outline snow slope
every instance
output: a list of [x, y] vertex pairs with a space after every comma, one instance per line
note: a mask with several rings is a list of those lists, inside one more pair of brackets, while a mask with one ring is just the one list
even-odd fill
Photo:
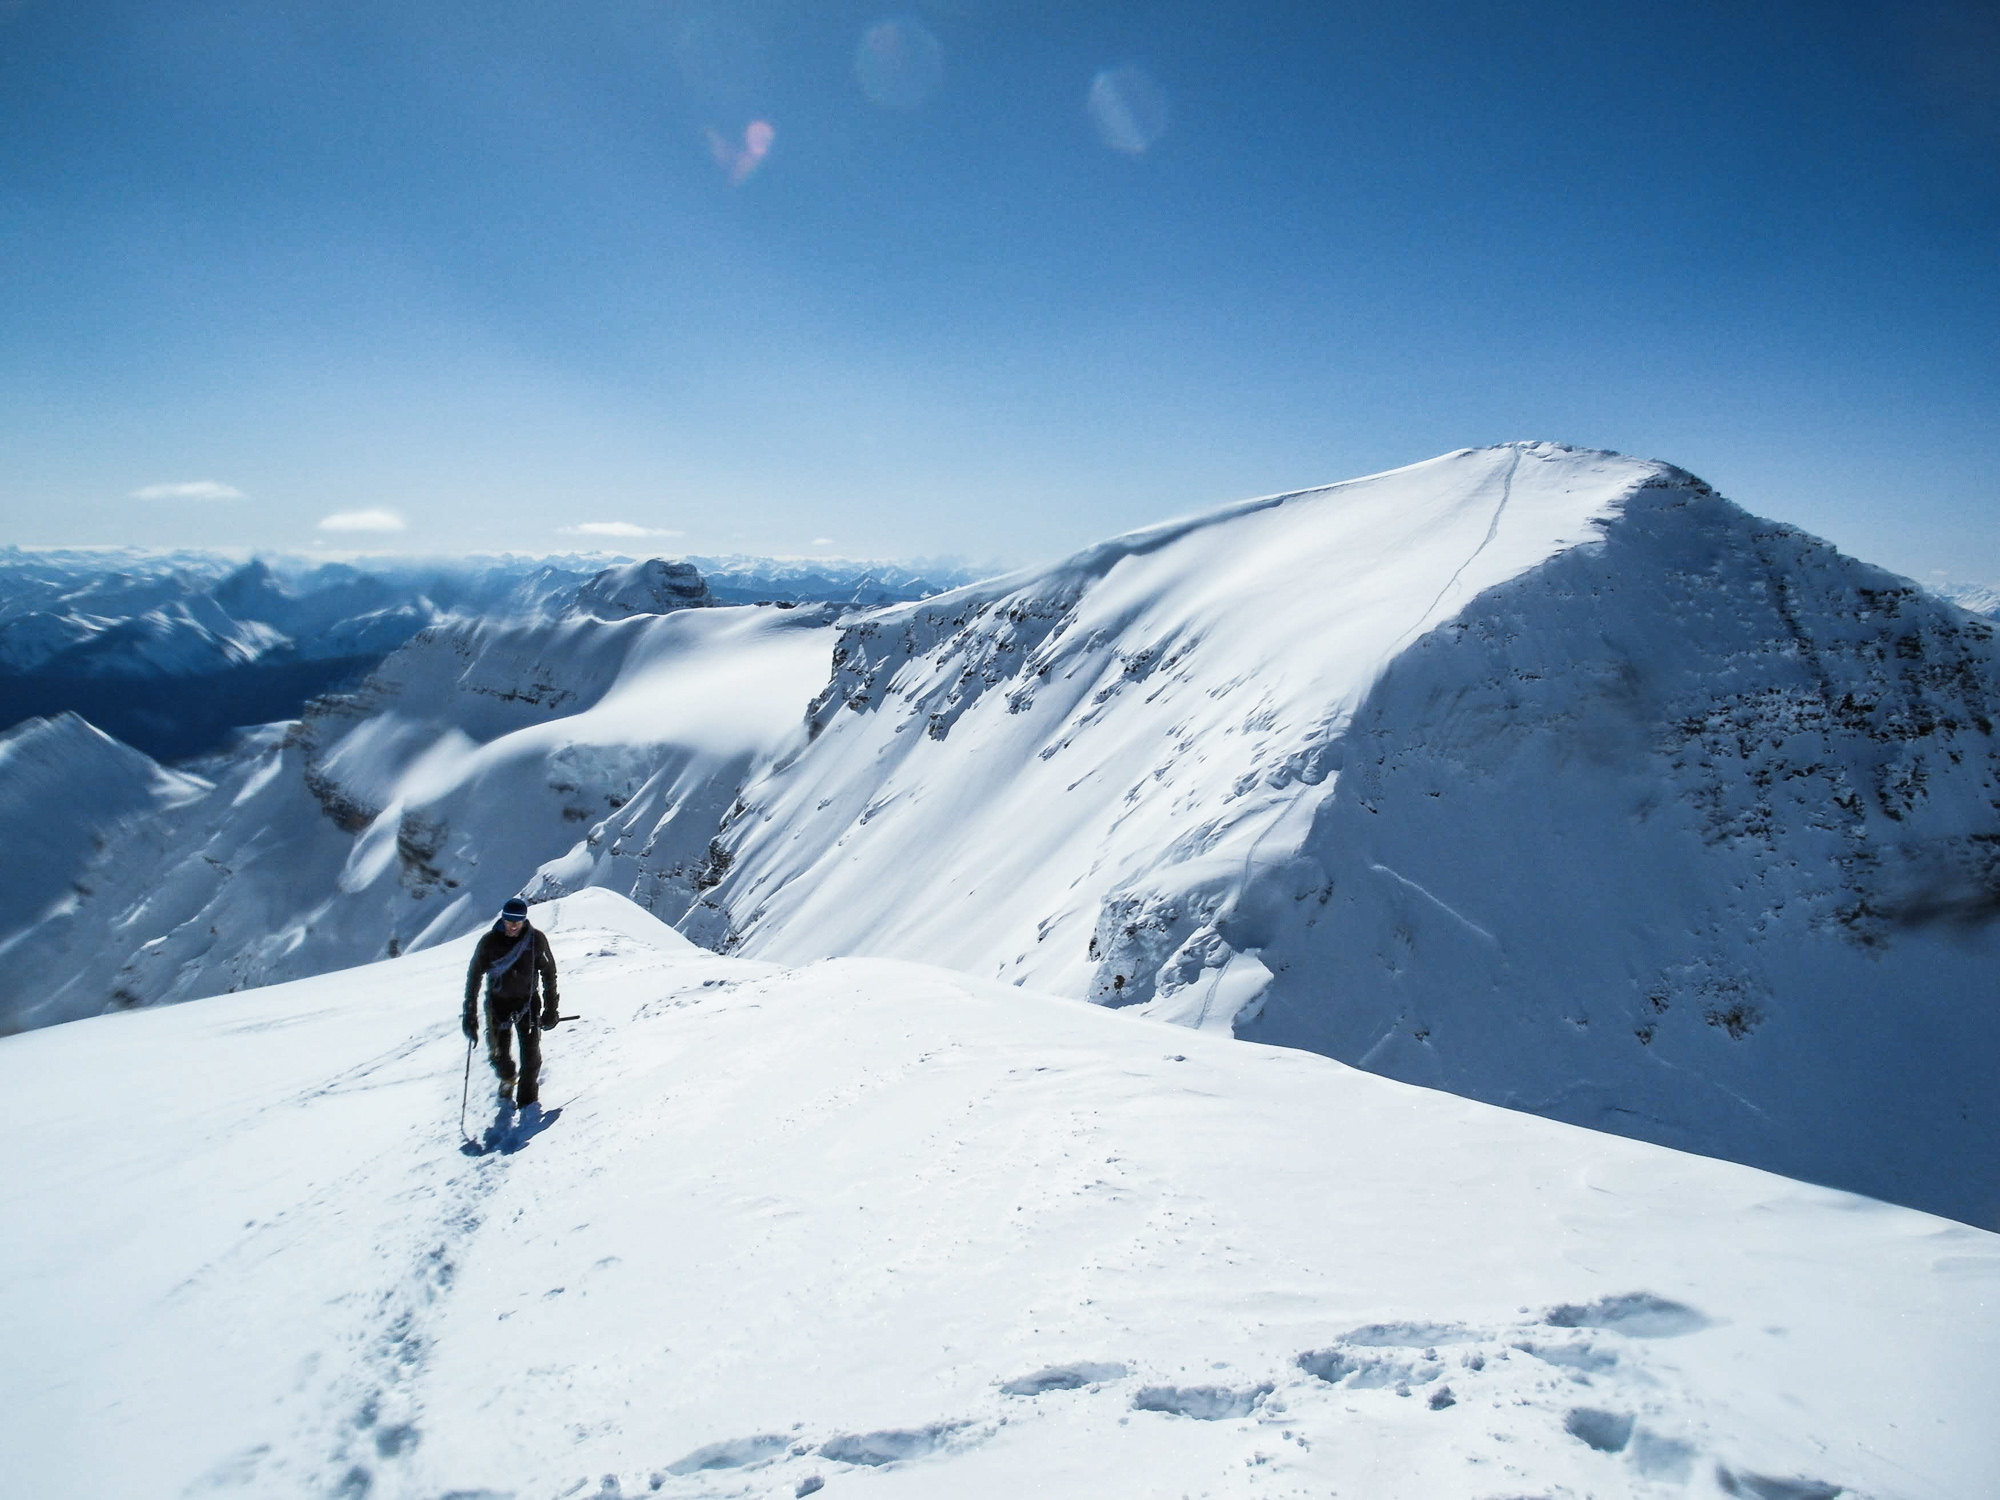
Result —
[[555, 1496], [892, 1495], [1583, 1495], [1980, 1500], [1999, 1472], [2000, 1237], [1909, 1211], [1394, 1083], [1309, 1054], [1231, 1042], [915, 964], [850, 959], [795, 969], [703, 953], [609, 892], [592, 891], [541, 907], [578, 1021], [553, 1034], [543, 1116], [496, 1121], [481, 1089], [471, 1131], [494, 1149], [462, 1154], [456, 1132], [463, 1054], [454, 1012], [468, 942], [191, 1007], [120, 1014], [0, 1040], [15, 1127], [0, 1173], [11, 1229], [0, 1242], [0, 1389], [11, 1491], [39, 1496]]
[[[0, 826], [8, 831], [5, 860], [0, 862], [0, 941], [47, 920], [53, 907], [72, 905], [89, 892], [77, 886], [86, 869], [132, 821], [197, 800], [211, 789], [201, 778], [169, 771], [72, 714], [24, 723], [0, 735]], [[48, 816], [52, 806], [61, 810], [58, 817]]]
[[2000, 1110], [1985, 1074], [2000, 1042], [1991, 978], [2000, 902], [2000, 677], [1992, 626], [1790, 528], [1753, 518], [1673, 467], [1538, 444], [1462, 453], [1345, 485], [1258, 501], [1105, 544], [1063, 566], [848, 620], [810, 748], [751, 785], [717, 848], [729, 870], [682, 929], [727, 951], [785, 961], [861, 952], [923, 960], [1330, 1055], [1394, 1076], [2000, 1225]]
[[356, 694], [204, 771], [218, 789], [200, 806], [147, 824], [158, 858], [120, 854], [87, 881], [95, 894], [0, 952], [37, 986], [15, 1024], [218, 993], [423, 947], [476, 928], [504, 896], [615, 888], [709, 948], [779, 962], [861, 954], [928, 962], [1212, 1031], [1313, 1049], [1390, 1076], [1773, 1169], [1989, 1225], [2000, 1224], [2000, 1112], [1982, 1070], [2000, 1044], [1989, 973], [2000, 948], [2000, 679], [1992, 625], [1786, 527], [1751, 517], [1671, 465], [1519, 443], [1231, 508], [1113, 540], [1055, 566], [840, 620], [812, 608], [620, 613], [674, 604], [664, 563], [632, 564], [564, 618], [464, 624], [420, 636]]
[[813, 747], [746, 792], [747, 813], [725, 841], [734, 865], [710, 900], [729, 920], [713, 937], [734, 951], [786, 960], [854, 951], [905, 956], [1125, 1003], [1148, 1003], [1152, 1013], [1223, 1031], [1269, 976], [1252, 953], [1212, 951], [1185, 969], [1122, 962], [1104, 951], [1137, 903], [1214, 901], [1296, 850], [1349, 719], [1389, 660], [1484, 589], [1592, 538], [1622, 498], [1660, 466], [1536, 445], [1467, 452], [1339, 486], [1258, 500], [1110, 541], [1065, 563], [849, 621], [815, 714]]
[[1991, 626], [1818, 542], [1682, 485], [1635, 494], [1597, 547], [1579, 548], [1486, 594], [1396, 661], [1373, 688], [1342, 743], [1344, 771], [1316, 812], [1300, 856], [1321, 880], [1304, 903], [1268, 899], [1243, 922], [1280, 975], [1237, 1035], [1321, 1051], [1414, 1082], [1739, 1160], [2000, 1228], [2000, 1112], [1989, 1065], [2000, 1049], [1994, 973], [2000, 954], [2000, 675]]
[[[259, 730], [208, 768], [215, 789], [132, 829], [88, 865], [88, 893], [0, 945], [0, 973], [10, 974], [5, 1023], [16, 1027], [239, 990], [427, 946], [481, 927], [543, 861], [588, 870], [596, 825], [628, 803], [656, 814], [649, 884], [691, 902], [715, 826], [749, 772], [804, 735], [798, 708], [825, 676], [830, 637], [812, 610], [685, 609], [633, 615], [610, 594], [564, 620], [437, 627], [395, 653], [357, 694], [321, 702], [301, 724]], [[65, 827], [73, 811], [50, 808]]]

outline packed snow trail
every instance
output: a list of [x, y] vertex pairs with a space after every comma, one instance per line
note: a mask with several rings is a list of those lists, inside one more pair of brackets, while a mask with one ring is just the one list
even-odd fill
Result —
[[549, 1037], [543, 1118], [477, 1158], [460, 1153], [458, 992], [469, 943], [193, 1006], [112, 1016], [0, 1040], [16, 1126], [0, 1174], [11, 1226], [0, 1252], [0, 1330], [14, 1354], [0, 1379], [11, 1487], [39, 1497], [765, 1495], [848, 1494], [1321, 1496], [1762, 1495], [1981, 1500], [2000, 1467], [1991, 1415], [2000, 1399], [2000, 1237], [1916, 1213], [1379, 1079], [1312, 1055], [1232, 1042], [912, 964], [846, 959], [793, 970], [700, 952], [617, 896], [592, 890], [538, 909], [581, 1022]]

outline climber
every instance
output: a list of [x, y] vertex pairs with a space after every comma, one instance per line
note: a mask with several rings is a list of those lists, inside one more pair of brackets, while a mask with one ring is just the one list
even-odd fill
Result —
[[[524, 1108], [537, 1102], [541, 1030], [553, 1028], [559, 1019], [556, 965], [546, 935], [529, 923], [527, 902], [515, 897], [506, 901], [496, 922], [481, 938], [474, 951], [465, 986], [462, 1027], [469, 1042], [479, 1034], [476, 1003], [480, 980], [485, 977], [489, 1059], [500, 1081], [501, 1096]], [[510, 1027], [520, 1035], [521, 1064], [517, 1075], [508, 1035]], [[539, 977], [541, 993], [539, 1011], [535, 992]]]

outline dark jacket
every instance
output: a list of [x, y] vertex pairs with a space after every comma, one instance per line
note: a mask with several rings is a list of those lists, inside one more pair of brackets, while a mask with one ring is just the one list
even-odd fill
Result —
[[556, 969], [548, 939], [543, 932], [524, 922], [522, 935], [510, 938], [497, 920], [476, 946], [467, 975], [464, 1001], [468, 1014], [473, 1008], [481, 981], [525, 939], [528, 945], [505, 971], [493, 975], [488, 986], [489, 995], [505, 1009], [516, 1012], [532, 1007], [537, 976], [541, 982], [543, 1011], [552, 1014], [559, 1009]]

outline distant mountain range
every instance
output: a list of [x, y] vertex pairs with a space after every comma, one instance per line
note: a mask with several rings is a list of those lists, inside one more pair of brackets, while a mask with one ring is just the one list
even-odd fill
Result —
[[2000, 618], [2000, 586], [1986, 584], [1935, 582], [1927, 586], [1928, 591], [1972, 611], [1993, 618]]
[[[214, 750], [235, 728], [296, 717], [311, 697], [355, 682], [420, 631], [444, 621], [477, 618], [539, 619], [560, 611], [598, 570], [625, 559], [577, 555], [438, 561], [379, 560], [360, 565], [277, 557], [238, 562], [211, 553], [0, 549], [0, 728], [70, 710], [157, 759], [177, 760]], [[834, 602], [866, 607], [920, 598], [970, 580], [971, 572], [949, 563], [921, 571], [901, 564], [735, 557], [698, 558], [714, 602]]]

